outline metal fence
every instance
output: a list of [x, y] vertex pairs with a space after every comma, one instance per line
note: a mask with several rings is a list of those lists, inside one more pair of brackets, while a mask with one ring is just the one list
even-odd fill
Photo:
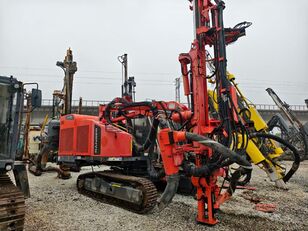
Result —
[[[110, 102], [111, 101], [97, 100], [82, 100], [82, 105], [86, 107], [95, 107], [100, 105], [101, 104], [106, 104]], [[279, 109], [276, 105], [268, 104], [255, 104], [255, 105], [258, 110], [279, 110]], [[307, 111], [308, 109], [306, 105], [289, 105], [291, 109], [291, 110], [298, 111]], [[42, 101], [42, 105], [45, 106], [52, 106], [53, 102], [53, 100], [51, 99], [43, 99]], [[79, 100], [73, 100], [72, 103], [73, 106], [78, 106], [79, 104]]]

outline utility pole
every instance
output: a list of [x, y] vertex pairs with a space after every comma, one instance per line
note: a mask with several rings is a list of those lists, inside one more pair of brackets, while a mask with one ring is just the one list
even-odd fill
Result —
[[175, 100], [176, 102], [180, 102], [180, 77], [176, 78], [175, 79]]

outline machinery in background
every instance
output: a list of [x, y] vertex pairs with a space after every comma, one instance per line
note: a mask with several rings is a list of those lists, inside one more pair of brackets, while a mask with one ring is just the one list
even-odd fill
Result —
[[[235, 81], [235, 76], [228, 72], [226, 76], [236, 91], [236, 101], [233, 103], [237, 105], [236, 112], [245, 126], [244, 133], [236, 130], [234, 132], [235, 140], [239, 140], [238, 145], [238, 149], [244, 146], [242, 146], [245, 141], [244, 150], [247, 157], [251, 162], [257, 165], [266, 172], [271, 181], [275, 182], [277, 187], [286, 189], [287, 187], [285, 183], [288, 181], [299, 167], [299, 155], [294, 146], [293, 146], [286, 140], [271, 134], [270, 129], [262, 118], [253, 104], [248, 101], [239, 88], [237, 83]], [[217, 95], [215, 91], [209, 91], [210, 111], [214, 118], [219, 118], [218, 109]], [[286, 147], [293, 155], [294, 162], [291, 168], [287, 171], [286, 167], [280, 161], [282, 157], [286, 154], [284, 150], [282, 150], [281, 146]], [[251, 172], [248, 172], [246, 176], [238, 183], [245, 186], [250, 180], [251, 176]]]
[[[12, 77], [6, 77], [0, 76], [0, 206], [0, 230], [23, 230], [25, 211], [25, 203], [24, 198], [30, 196], [28, 179], [24, 160], [27, 158], [27, 153], [20, 152], [17, 156], [17, 147], [22, 119], [24, 95], [25, 94], [24, 85], [16, 79]], [[27, 111], [26, 113], [30, 113], [33, 109], [37, 107], [41, 106], [41, 91], [37, 89], [32, 89], [31, 96], [31, 101], [28, 103], [33, 107], [31, 111]], [[16, 185], [15, 187], [7, 173], [13, 169]]]
[[[99, 199], [122, 206], [139, 213], [145, 213], [152, 209], [156, 204], [157, 193], [153, 181], [166, 180], [167, 184], [163, 193], [158, 200], [158, 206], [161, 210], [170, 203], [178, 188], [181, 174], [191, 177], [190, 181], [196, 188], [196, 196], [198, 203], [198, 209], [197, 222], [213, 225], [219, 222], [215, 214], [220, 205], [231, 197], [240, 178], [252, 169], [251, 163], [243, 156], [231, 150], [232, 138], [232, 122], [229, 113], [235, 112], [234, 107], [230, 107], [233, 88], [226, 81], [226, 55], [225, 48], [226, 44], [232, 43], [245, 34], [246, 22], [238, 24], [233, 28], [223, 28], [223, 10], [225, 6], [222, 1], [196, 0], [191, 2], [194, 15], [195, 37], [189, 53], [180, 54], [179, 58], [184, 82], [184, 92], [189, 100], [190, 108], [175, 102], [156, 101], [148, 102], [132, 102], [124, 98], [116, 98], [106, 105], [100, 105], [100, 116], [91, 116], [71, 114], [60, 117], [60, 140], [58, 158], [59, 164], [77, 164], [83, 166], [106, 164], [112, 168], [108, 171], [92, 172], [80, 175], [77, 180], [77, 187], [80, 192]], [[219, 110], [221, 120], [209, 118], [206, 64], [208, 61], [205, 50], [211, 47], [214, 49], [215, 76], [218, 88]], [[133, 121], [141, 118], [148, 118], [151, 122], [151, 129], [145, 137], [145, 142], [139, 143], [134, 135], [134, 125]], [[225, 191], [223, 185], [218, 185], [218, 178], [226, 176], [229, 171], [229, 166], [236, 162], [240, 167], [235, 171], [230, 173], [230, 183]]]
[[127, 54], [123, 54], [123, 55], [118, 57], [118, 61], [122, 64], [122, 81], [123, 83], [121, 88], [122, 90], [122, 98], [123, 98], [129, 101], [135, 101], [135, 91], [136, 83], [134, 79], [134, 77], [128, 77], [128, 58]]
[[72, 113], [72, 98], [73, 86], [74, 74], [76, 73], [77, 69], [77, 64], [74, 60], [73, 62], [73, 57], [72, 50], [69, 48], [66, 53], [66, 55], [63, 62], [59, 61], [57, 61], [56, 66], [60, 67], [64, 72], [64, 81], [63, 88], [61, 91], [57, 90], [54, 91], [53, 96], [53, 118], [58, 118], [61, 116], [59, 115], [64, 115]]
[[274, 91], [273, 89], [267, 88], [266, 90], [280, 110], [285, 116], [289, 122], [290, 126], [287, 123], [280, 113], [274, 115], [268, 123], [270, 131], [277, 127], [280, 132], [281, 137], [286, 140], [293, 145], [299, 150], [302, 161], [303, 160], [308, 158], [308, 122], [304, 126], [298, 119], [295, 114], [287, 103], [282, 101]]
[[[77, 63], [73, 59], [72, 50], [69, 48], [66, 53], [66, 55], [63, 62], [59, 61], [55, 64], [59, 67], [64, 70], [64, 82], [62, 91], [55, 90], [53, 94], [53, 116], [48, 125], [47, 136], [40, 136], [41, 142], [41, 146], [40, 151], [37, 156], [35, 156], [32, 162], [29, 166], [29, 171], [35, 175], [40, 176], [44, 172], [50, 171], [54, 171], [58, 172], [58, 176], [63, 179], [67, 179], [70, 178], [69, 170], [79, 171], [80, 170], [73, 167], [70, 169], [64, 166], [60, 166], [60, 168], [52, 167], [47, 165], [48, 160], [55, 161], [57, 157], [58, 153], [59, 141], [59, 133], [60, 123], [59, 119], [61, 115], [71, 114], [72, 110], [72, 99], [73, 83], [74, 75], [77, 70]], [[82, 105], [82, 100], [80, 100], [80, 105]], [[77, 111], [81, 111], [80, 107]]]

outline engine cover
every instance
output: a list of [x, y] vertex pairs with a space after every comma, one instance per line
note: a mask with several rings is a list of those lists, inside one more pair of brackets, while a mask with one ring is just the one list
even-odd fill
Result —
[[60, 122], [60, 127], [59, 156], [80, 156], [113, 157], [132, 157], [132, 136], [128, 133], [114, 126], [108, 124], [104, 124], [100, 121], [98, 116], [93, 116], [74, 114], [70, 114], [61, 117]]

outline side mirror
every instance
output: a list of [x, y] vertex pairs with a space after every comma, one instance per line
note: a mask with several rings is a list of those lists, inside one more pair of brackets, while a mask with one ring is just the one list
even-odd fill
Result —
[[42, 101], [42, 95], [41, 90], [37, 89], [32, 89], [31, 102], [31, 106], [34, 108], [41, 107]]

